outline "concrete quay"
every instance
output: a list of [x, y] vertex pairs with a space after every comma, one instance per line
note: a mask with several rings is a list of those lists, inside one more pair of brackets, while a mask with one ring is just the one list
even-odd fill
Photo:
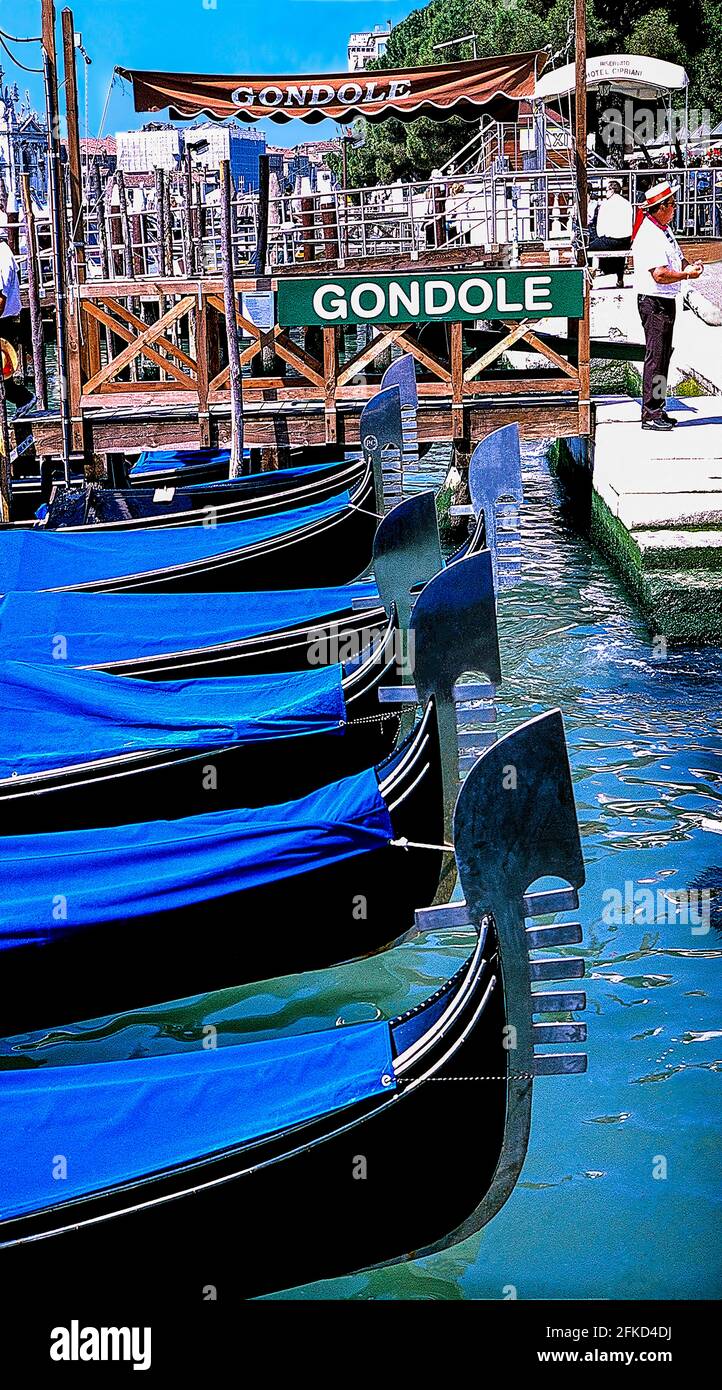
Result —
[[640, 604], [653, 634], [672, 643], [722, 643], [722, 397], [713, 396], [671, 400], [667, 407], [680, 423], [674, 431], [664, 434], [641, 430], [640, 403], [626, 397], [598, 399], [595, 403], [592, 440], [561, 440], [554, 459], [558, 473], [568, 476], [576, 493], [582, 476], [591, 492], [591, 535]]

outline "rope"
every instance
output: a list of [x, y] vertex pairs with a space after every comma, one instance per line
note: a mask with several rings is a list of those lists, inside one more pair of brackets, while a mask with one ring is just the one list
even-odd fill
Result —
[[454, 852], [454, 846], [450, 844], [434, 844], [410, 841], [407, 837], [403, 837], [389, 842], [392, 847], [398, 847], [405, 850], [414, 849], [418, 849], [445, 852]]

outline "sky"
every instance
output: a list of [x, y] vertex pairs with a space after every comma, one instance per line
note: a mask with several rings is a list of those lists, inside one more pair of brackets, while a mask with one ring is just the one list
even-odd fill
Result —
[[[346, 71], [348, 34], [391, 20], [396, 23], [425, 0], [74, 0], [75, 26], [93, 63], [88, 70], [89, 134], [109, 134], [143, 124], [147, 120], [165, 118], [134, 113], [129, 85], [116, 83], [111, 94], [102, 133], [99, 128], [114, 65], [164, 70], [230, 73], [289, 73]], [[17, 36], [40, 33], [40, 0], [0, 0], [0, 30]], [[328, 138], [340, 132], [331, 121], [310, 127], [296, 121], [283, 126], [261, 121], [268, 143], [290, 146], [307, 139]], [[45, 109], [41, 77], [18, 70], [0, 48], [0, 62], [5, 70], [5, 82], [17, 82], [21, 96], [27, 88], [36, 108]], [[11, 45], [23, 64], [40, 67], [40, 45]], [[84, 64], [78, 63], [81, 135], [85, 134]], [[59, 43], [61, 0], [56, 0]]]

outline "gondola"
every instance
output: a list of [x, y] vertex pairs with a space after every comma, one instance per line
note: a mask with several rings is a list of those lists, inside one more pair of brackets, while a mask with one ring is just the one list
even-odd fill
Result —
[[367, 465], [352, 497], [345, 491], [317, 504], [216, 526], [160, 527], [137, 531], [94, 534], [12, 528], [0, 533], [0, 569], [4, 591], [15, 590], [107, 592], [214, 592], [247, 589], [279, 589], [348, 582], [364, 570], [370, 560], [377, 519], [373, 469]]
[[[443, 848], [449, 824], [450, 791], [458, 786], [458, 757], [453, 702], [454, 682], [467, 671], [489, 665], [486, 675], [499, 680], [496, 630], [469, 617], [487, 610], [488, 595], [464, 611], [458, 595], [490, 583], [490, 560], [479, 555], [439, 573], [421, 592], [410, 619], [411, 634], [428, 631], [431, 640], [414, 642], [415, 696], [426, 706], [418, 724], [381, 763], [291, 801], [269, 796], [260, 808], [242, 807], [231, 786], [231, 809], [213, 810], [207, 782], [217, 783], [215, 756], [195, 763], [196, 782], [184, 787], [194, 813], [182, 817], [180, 803], [173, 804], [174, 819], [146, 819], [153, 784], [134, 795], [131, 785], [97, 789], [122, 811], [125, 795], [132, 822], [43, 834], [13, 834], [0, 841], [0, 870], [5, 886], [5, 908], [0, 933], [6, 991], [5, 1010], [52, 1024], [59, 978], [65, 1006], [84, 1013], [91, 997], [100, 1008], [140, 1006], [166, 992], [215, 987], [230, 975], [235, 981], [299, 969], [311, 969], [380, 948], [409, 924], [413, 906], [451, 888]], [[243, 923], [294, 921], [299, 895], [314, 908], [302, 931], [243, 932]], [[288, 744], [279, 740], [276, 779], [283, 788]], [[160, 778], [161, 815], [169, 815]], [[348, 920], [348, 933], [339, 935], [339, 921]]]
[[321, 662], [345, 662], [367, 646], [373, 634], [383, 629], [394, 606], [401, 626], [407, 626], [412, 590], [420, 587], [443, 567], [433, 493], [427, 491], [405, 500], [380, 520], [373, 542], [374, 579], [319, 589], [208, 594], [80, 593], [72, 591], [8, 594], [0, 600], [0, 659], [68, 664], [151, 680], [178, 679], [306, 669]]
[[347, 490], [352, 500], [365, 475], [364, 459], [359, 457], [339, 462], [251, 475], [243, 478], [188, 487], [135, 488], [128, 490], [111, 489], [92, 484], [79, 489], [56, 488], [42, 523], [44, 531], [61, 530], [70, 533], [104, 534], [145, 529], [208, 524], [209, 517], [215, 525], [297, 509], [322, 502]]
[[[534, 1074], [583, 1072], [587, 1061], [582, 1053], [537, 1054], [540, 1041], [584, 1038], [583, 1024], [532, 1024], [532, 1015], [585, 1007], [581, 992], [530, 997], [530, 978], [563, 978], [570, 970], [535, 972], [528, 948], [540, 945], [539, 933], [525, 928], [525, 915], [570, 907], [585, 877], [561, 719], [558, 712], [538, 718], [502, 740], [479, 760], [461, 790], [455, 816], [456, 857], [465, 898], [454, 913], [478, 938], [460, 968], [421, 1004], [402, 1016], [287, 1036], [276, 1035], [206, 1049], [200, 1039], [181, 1053], [91, 1064], [6, 1070], [0, 1072], [1, 1234], [7, 1286], [39, 1288], [46, 1266], [64, 1273], [52, 1286], [54, 1324], [99, 1298], [125, 1317], [147, 1292], [126, 1277], [131, 1251], [162, 1251], [164, 1292], [176, 1309], [199, 1299], [209, 1284], [225, 1303], [446, 1249], [478, 1232], [499, 1210], [515, 1187], [527, 1151]], [[530, 883], [547, 874], [571, 884], [535, 901], [525, 897]], [[508, 764], [519, 769], [514, 794], [498, 794]], [[549, 930], [551, 942], [581, 939], [573, 925]], [[71, 1155], [61, 1183], [47, 1157]], [[517, 1046], [503, 1046], [511, 1028]]]
[[61, 1016], [139, 1006], [167, 995], [327, 965], [381, 947], [410, 924], [414, 903], [433, 901], [443, 856], [436, 848], [407, 852], [393, 842], [443, 843], [443, 782], [434, 705], [431, 701], [415, 730], [381, 764], [316, 790], [297, 801], [92, 829], [9, 836], [0, 841], [0, 866], [5, 900], [0, 932], [4, 989], [2, 1030], [58, 1023]]
[[192, 486], [174, 483], [147, 488], [117, 489], [94, 485], [71, 489], [56, 487], [45, 515], [35, 525], [46, 531], [59, 530], [73, 534], [114, 534], [147, 529], [207, 525], [246, 520], [309, 507], [348, 491], [351, 501], [363, 506], [367, 467], [373, 469], [377, 512], [385, 511], [384, 464], [390, 453], [401, 458], [404, 450], [404, 429], [400, 387], [393, 385], [374, 396], [362, 410], [360, 423], [362, 456], [277, 471], [264, 472]]
[[[27, 834], [115, 825], [137, 820], [140, 806], [146, 821], [164, 817], [171, 806], [176, 817], [298, 798], [323, 784], [360, 771], [391, 753], [400, 727], [399, 704], [379, 704], [379, 690], [401, 684], [413, 664], [432, 671], [425, 695], [435, 694], [435, 672], [460, 667], [460, 650], [474, 651], [474, 665], [496, 678], [500, 675], [497, 627], [490, 555], [487, 551], [464, 561], [456, 575], [444, 570], [418, 600], [420, 630], [412, 616], [410, 631], [401, 634], [394, 613], [367, 650], [344, 667], [326, 666], [287, 675], [152, 684], [99, 673], [0, 661], [0, 696], [6, 708], [7, 729], [0, 731], [0, 835]], [[430, 661], [424, 643], [434, 645]], [[443, 609], [446, 622], [435, 621]]]
[[[185, 486], [225, 480], [229, 478], [230, 458], [230, 448], [197, 448], [188, 449], [144, 450], [126, 472], [130, 487], [167, 486]], [[244, 450], [244, 458], [250, 459], [250, 450]]]

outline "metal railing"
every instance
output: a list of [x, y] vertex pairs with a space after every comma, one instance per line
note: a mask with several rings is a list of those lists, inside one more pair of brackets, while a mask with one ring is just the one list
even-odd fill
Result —
[[[512, 261], [523, 246], [538, 245], [562, 251], [574, 245], [576, 233], [575, 188], [571, 167], [537, 170], [498, 169], [475, 174], [448, 173], [435, 180], [325, 192], [306, 196], [288, 195], [270, 199], [267, 268], [273, 273], [292, 265], [310, 263], [352, 266], [355, 261], [403, 254], [413, 260], [421, 253], [456, 250], [467, 260], [499, 248], [510, 248]], [[105, 264], [110, 279], [147, 279], [163, 275], [184, 279], [221, 273], [220, 203], [193, 204], [190, 217], [179, 201], [172, 201], [166, 234], [149, 189], [142, 210], [131, 206], [123, 218], [116, 201], [85, 210], [83, 236], [87, 278], [103, 279]], [[706, 166], [663, 171], [678, 187], [677, 234], [704, 239], [722, 236], [722, 167]], [[256, 271], [258, 198], [243, 194], [233, 199], [232, 236], [234, 267], [239, 276]], [[661, 178], [659, 170], [589, 170], [589, 200], [600, 200], [612, 178], [636, 207], [650, 186]], [[52, 291], [54, 258], [48, 216], [36, 214], [36, 239], [42, 291]], [[10, 223], [11, 244], [16, 245], [22, 284], [27, 282], [27, 251], [24, 222], [15, 216]], [[69, 281], [75, 279], [71, 263]]]

